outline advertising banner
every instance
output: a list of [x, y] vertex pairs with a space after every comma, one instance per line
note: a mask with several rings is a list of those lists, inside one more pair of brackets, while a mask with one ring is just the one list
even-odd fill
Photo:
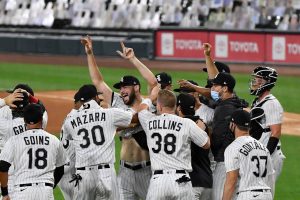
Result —
[[208, 32], [192, 31], [170, 31], [157, 31], [156, 34], [155, 47], [156, 45], [156, 57], [159, 58], [185, 59], [204, 59], [203, 51], [202, 46], [203, 43], [208, 42]]

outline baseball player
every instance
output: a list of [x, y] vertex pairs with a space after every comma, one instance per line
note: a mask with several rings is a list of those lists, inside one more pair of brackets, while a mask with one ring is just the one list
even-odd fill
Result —
[[180, 117], [175, 115], [176, 103], [176, 97], [174, 93], [168, 90], [160, 90], [157, 97], [157, 111], [160, 115], [156, 115], [147, 110], [152, 101], [149, 99], [142, 101], [144, 102], [140, 107], [140, 111], [138, 115], [141, 124], [146, 133], [151, 162], [151, 168], [153, 173], [150, 184], [147, 196], [147, 200], [156, 199], [154, 200], [165, 199], [193, 199], [194, 197], [189, 175], [188, 172], [192, 171], [191, 162], [191, 142], [205, 149], [209, 149], [210, 143], [207, 134], [190, 119]]
[[[29, 85], [20, 83], [15, 86], [13, 90], [7, 90], [7, 92], [12, 93], [18, 89], [20, 89], [24, 92], [27, 92], [28, 97], [29, 97], [28, 101], [31, 103], [37, 103], [41, 105], [44, 111], [43, 116], [43, 129], [45, 129], [47, 125], [48, 119], [48, 115], [46, 110], [43, 104], [39, 99], [34, 96], [34, 93], [32, 89]], [[13, 108], [8, 106], [4, 106], [0, 111], [0, 117], [5, 118], [10, 120], [15, 118], [22, 117], [22, 113], [16, 112]], [[15, 134], [18, 134], [23, 132], [25, 131], [24, 126], [25, 128], [24, 124], [22, 129], [22, 127], [16, 127], [15, 130]]]
[[[252, 136], [257, 139], [265, 145], [268, 149], [271, 155], [274, 166], [276, 179], [277, 180], [281, 172], [283, 164], [283, 161], [285, 157], [282, 152], [281, 147], [280, 139], [281, 133], [281, 125], [283, 121], [283, 109], [280, 103], [276, 97], [271, 94], [271, 90], [275, 85], [278, 75], [275, 69], [268, 67], [261, 66], [255, 68], [252, 74], [253, 78], [251, 82], [250, 91], [251, 94], [257, 96], [253, 102], [252, 107], [252, 111], [253, 111], [262, 110], [260, 117], [256, 116], [256, 119], [252, 120], [252, 123], [254, 123], [255, 127], [262, 127], [258, 130], [251, 130], [255, 133]], [[256, 115], [252, 112], [253, 116]]]
[[78, 92], [80, 101], [84, 103], [77, 112], [67, 118], [64, 124], [64, 130], [63, 134], [66, 139], [72, 139], [75, 147], [75, 154], [76, 180], [73, 200], [106, 199], [119, 199], [119, 192], [118, 192], [116, 175], [114, 167], [115, 157], [114, 137], [117, 127], [126, 127], [130, 124], [132, 117], [132, 113], [130, 112], [115, 108], [102, 109], [99, 105], [99, 101], [97, 91], [95, 87], [90, 85], [85, 85], [80, 88]]
[[[122, 130], [119, 134], [121, 137], [122, 144], [120, 156], [120, 165], [118, 177], [118, 183], [120, 191], [120, 199], [132, 200], [145, 199], [147, 194], [149, 184], [152, 173], [151, 174], [149, 152], [140, 147], [132, 136], [134, 134], [144, 130], [138, 125]], [[99, 71], [92, 50], [92, 40], [88, 37], [84, 38], [80, 41], [84, 44], [87, 55], [89, 70], [91, 78], [98, 91], [102, 92], [104, 97], [105, 102], [109, 103], [112, 107], [124, 109], [136, 113], [142, 100], [142, 97], [140, 91], [140, 81], [135, 77], [130, 75], [122, 77], [120, 81], [114, 85], [114, 88], [119, 89], [120, 94], [113, 92], [109, 86], [105, 82], [102, 75]], [[129, 60], [139, 71], [148, 84], [149, 92], [157, 85], [157, 81], [152, 72], [135, 57], [133, 49], [125, 47], [123, 43], [121, 43], [122, 48], [122, 52], [118, 51], [119, 54], [125, 59]]]
[[43, 199], [47, 200], [54, 199], [53, 194], [53, 189], [62, 176], [64, 171], [65, 157], [63, 148], [57, 137], [42, 130], [42, 122], [43, 110], [41, 106], [37, 104], [30, 104], [24, 108], [24, 119], [27, 129], [24, 133], [11, 137], [6, 143], [0, 157], [0, 174], [1, 190], [3, 199], [10, 200], [7, 186], [8, 170], [12, 164], [14, 167], [13, 171], [14, 177], [14, 199], [31, 200], [39, 200]]
[[232, 114], [231, 121], [229, 126], [231, 131], [235, 136], [235, 140], [226, 148], [225, 153], [226, 178], [223, 195], [223, 200], [231, 200], [235, 189], [236, 182], [240, 179], [239, 183], [237, 200], [273, 200], [270, 185], [273, 181], [273, 176], [274, 172], [269, 151], [263, 144], [249, 135], [250, 115], [247, 111], [241, 110], [237, 110]]
[[[198, 146], [192, 142], [191, 145], [191, 158], [192, 158], [191, 162], [193, 171], [189, 173], [191, 178], [195, 199], [200, 200], [211, 200], [212, 176], [212, 171], [210, 167], [209, 151], [208, 149], [204, 149]], [[203, 122], [199, 117], [200, 116], [195, 116], [195, 106], [196, 102], [194, 97], [189, 94], [182, 93], [177, 96], [177, 110], [178, 116], [192, 119], [198, 126], [207, 132], [208, 131], [206, 126]]]

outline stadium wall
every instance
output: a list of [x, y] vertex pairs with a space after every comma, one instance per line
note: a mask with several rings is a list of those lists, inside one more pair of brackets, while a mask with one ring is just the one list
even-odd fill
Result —
[[205, 29], [182, 29], [176, 28], [166, 28], [153, 31], [121, 30], [76, 30], [30, 29], [14, 28], [0, 29], [0, 52], [7, 53], [34, 54], [65, 55], [69, 55], [73, 56], [84, 55], [84, 50], [81, 46], [80, 39], [83, 35], [88, 34], [92, 36], [94, 43], [94, 53], [99, 56], [116, 56], [115, 50], [120, 48], [119, 41], [125, 41], [127, 46], [134, 48], [137, 56], [144, 58], [170, 60], [193, 61], [204, 60], [202, 48], [203, 43], [208, 42], [213, 45], [213, 56], [216, 60], [235, 63], [262, 63], [288, 65], [297, 65], [300, 61], [300, 33], [296, 32], [260, 31], [211, 30]]

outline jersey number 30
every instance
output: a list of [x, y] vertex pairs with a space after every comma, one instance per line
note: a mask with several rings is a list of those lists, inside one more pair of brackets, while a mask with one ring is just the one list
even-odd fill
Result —
[[[100, 125], [95, 125], [91, 130], [91, 134], [93, 143], [98, 146], [101, 145], [103, 145], [105, 141], [103, 129]], [[82, 144], [81, 142], [80, 147], [84, 148], [88, 148], [90, 145], [91, 144], [88, 130], [84, 128], [81, 128], [78, 132], [77, 134], [80, 135], [84, 134], [83, 135], [84, 144], [83, 142]], [[97, 136], [98, 134], [98, 138]]]
[[[157, 146], [156, 148], [152, 148], [152, 151], [155, 153], [159, 153], [161, 150], [163, 145], [164, 152], [167, 154], [173, 154], [175, 152], [176, 148], [176, 136], [170, 133], [166, 134], [164, 138], [158, 133], [153, 133], [151, 136], [151, 138], [154, 138], [156, 140], [155, 143]], [[163, 139], [163, 143], [162, 141]]]

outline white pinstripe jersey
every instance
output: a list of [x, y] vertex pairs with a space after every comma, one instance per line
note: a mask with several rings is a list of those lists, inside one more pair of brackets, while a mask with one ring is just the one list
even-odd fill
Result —
[[147, 142], [149, 149], [152, 170], [181, 169], [189, 171], [192, 171], [191, 162], [191, 148], [190, 146], [192, 141], [197, 145], [201, 147], [205, 145], [208, 141], [208, 137], [206, 133], [201, 129], [191, 120], [186, 118], [182, 118], [178, 116], [170, 114], [165, 114], [157, 115], [153, 114], [147, 110], [144, 110], [138, 113], [139, 120], [142, 126], [146, 133], [147, 137]]
[[65, 120], [64, 126], [64, 130], [63, 134], [66, 139], [73, 139], [75, 149], [76, 157], [76, 161], [75, 166], [76, 168], [95, 165], [103, 163], [112, 164], [115, 162], [115, 152], [114, 137], [117, 127], [126, 127], [130, 124], [132, 117], [132, 113], [115, 108], [104, 109], [99, 106], [93, 99], [83, 105], [77, 112], [70, 116]]
[[[9, 107], [10, 106], [5, 106], [0, 109], [0, 150], [1, 150], [8, 139], [13, 136], [24, 132], [26, 129], [25, 123], [23, 117], [21, 117], [13, 118], [12, 111]], [[48, 116], [46, 110], [43, 115], [43, 129], [45, 129], [47, 124]]]
[[[262, 125], [264, 129], [270, 126], [271, 125], [278, 124], [282, 124], [283, 120], [283, 109], [280, 103], [278, 100], [276, 100], [278, 99], [271, 94], [265, 97], [260, 101], [259, 102], [255, 102], [253, 108], [255, 108], [255, 104], [256, 105], [265, 100], [268, 99], [261, 107], [264, 111], [265, 115], [263, 119], [262, 120]], [[263, 143], [266, 147], [271, 135], [271, 132], [264, 132], [261, 137], [259, 141]], [[279, 144], [280, 146], [280, 141]]]
[[4, 107], [6, 105], [5, 100], [0, 98], [0, 108]]
[[214, 114], [214, 109], [211, 108], [204, 104], [201, 104], [200, 108], [199, 108], [195, 111], [195, 115], [200, 117], [200, 119], [202, 119], [204, 123], [206, 123], [210, 128], [212, 125]]
[[22, 134], [11, 137], [6, 143], [1, 154], [0, 159], [9, 163], [14, 166], [14, 183], [15, 185], [27, 183], [36, 183], [41, 182], [54, 183], [53, 173], [56, 167], [59, 167], [65, 164], [66, 160], [63, 148], [59, 140], [53, 135], [41, 129], [32, 129], [26, 131]]
[[274, 172], [271, 159], [270, 154], [266, 147], [262, 143], [255, 139], [250, 136], [242, 136], [235, 139], [226, 149], [224, 154], [226, 171], [227, 172], [235, 170], [239, 170], [240, 182], [238, 192], [259, 189], [269, 189], [271, 188], [267, 185], [269, 176], [275, 173]]
[[[66, 154], [67, 157], [69, 162], [70, 162], [70, 166], [74, 166], [75, 164], [76, 155], [75, 154], [75, 149], [73, 140], [67, 139], [65, 138], [63, 133], [65, 132], [64, 128], [65, 120], [64, 123], [62, 126], [60, 137], [60, 139], [62, 143], [65, 150]], [[76, 109], [72, 109], [68, 115], [67, 115], [66, 119], [73, 116], [73, 114], [77, 113], [77, 111]], [[65, 172], [66, 174], [66, 171]]]

